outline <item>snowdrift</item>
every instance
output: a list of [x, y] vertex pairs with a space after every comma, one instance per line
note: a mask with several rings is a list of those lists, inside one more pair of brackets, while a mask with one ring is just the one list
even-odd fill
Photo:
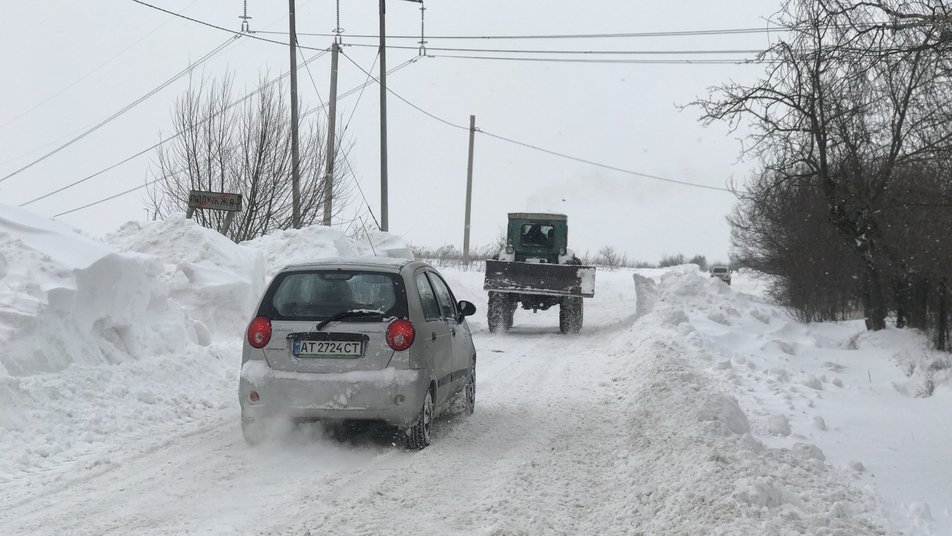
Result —
[[[353, 242], [338, 230], [316, 226], [279, 232], [240, 245], [181, 216], [158, 222], [130, 222], [102, 240], [84, 236], [73, 228], [17, 208], [0, 206], [0, 344], [7, 350], [0, 355], [0, 374], [18, 376], [61, 371], [72, 365], [106, 365], [180, 351], [188, 345], [208, 346], [215, 339], [239, 338], [267, 280], [285, 265], [320, 258], [369, 254], [369, 244]], [[378, 232], [372, 237], [382, 253], [399, 256], [410, 251], [400, 237]]]
[[[0, 205], [0, 349], [0, 449], [6, 453], [0, 463], [0, 477], [55, 463], [59, 455], [69, 451], [74, 457], [90, 446], [152, 425], [199, 422], [205, 412], [233, 401], [242, 333], [268, 278], [284, 264], [325, 257], [359, 255], [363, 249], [336, 230], [318, 227], [283, 232], [239, 245], [180, 216], [153, 222], [130, 222], [102, 240], [85, 236], [68, 226], [17, 208]], [[388, 237], [397, 246], [401, 239]]]

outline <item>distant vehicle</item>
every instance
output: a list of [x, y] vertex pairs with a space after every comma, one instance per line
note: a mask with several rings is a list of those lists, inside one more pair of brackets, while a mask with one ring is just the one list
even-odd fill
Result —
[[716, 277], [720, 279], [729, 285], [731, 285], [731, 271], [729, 267], [721, 265], [715, 265], [710, 270], [710, 277]]
[[285, 267], [275, 276], [263, 296], [244, 340], [239, 391], [242, 431], [249, 445], [264, 441], [277, 421], [381, 421], [405, 431], [407, 448], [422, 449], [430, 444], [432, 420], [447, 410], [469, 415], [475, 410], [476, 354], [466, 317], [477, 311], [472, 302], [458, 301], [440, 273], [424, 262], [382, 257], [328, 260]]
[[486, 261], [484, 287], [489, 293], [487, 317], [489, 330], [493, 332], [498, 330], [509, 331], [513, 325], [514, 313], [520, 304], [526, 310], [545, 310], [557, 305], [560, 309], [560, 332], [565, 333], [579, 333], [583, 324], [583, 298], [594, 297], [595, 267], [581, 265], [581, 261], [567, 247], [567, 217], [562, 214], [538, 213], [508, 213], [507, 245], [492, 259]]

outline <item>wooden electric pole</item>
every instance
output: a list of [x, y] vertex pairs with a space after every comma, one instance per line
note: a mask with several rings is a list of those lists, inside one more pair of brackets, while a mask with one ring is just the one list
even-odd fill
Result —
[[471, 211], [472, 185], [474, 154], [475, 116], [471, 114], [470, 119], [469, 146], [467, 176], [465, 215], [464, 228], [463, 255], [464, 264], [470, 262], [470, 233]]
[[295, 0], [289, 0], [289, 6], [290, 74], [291, 98], [291, 130], [292, 204], [292, 227], [296, 229], [301, 228], [299, 165], [298, 115], [296, 45], [297, 47], [295, 17]]
[[326, 167], [324, 184], [323, 225], [331, 227], [332, 219], [333, 195], [334, 174], [336, 154], [335, 144], [336, 140], [336, 115], [337, 93], [339, 42], [335, 40], [332, 46], [330, 98], [329, 103], [327, 138]]

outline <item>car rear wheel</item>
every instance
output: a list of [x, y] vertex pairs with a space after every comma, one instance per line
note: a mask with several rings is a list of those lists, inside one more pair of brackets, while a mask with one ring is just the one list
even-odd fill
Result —
[[475, 409], [476, 389], [476, 364], [474, 355], [472, 361], [468, 376], [461, 390], [455, 396], [450, 406], [450, 411], [455, 415], [463, 415], [465, 416], [473, 414]]
[[434, 415], [433, 401], [429, 388], [425, 395], [423, 405], [415, 423], [406, 430], [406, 447], [409, 449], [420, 450], [430, 445], [431, 441], [431, 434]]

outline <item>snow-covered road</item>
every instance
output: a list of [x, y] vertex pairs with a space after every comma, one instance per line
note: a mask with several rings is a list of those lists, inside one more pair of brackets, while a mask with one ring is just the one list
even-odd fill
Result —
[[[697, 348], [679, 340], [680, 315], [667, 310], [635, 319], [635, 288], [629, 272], [599, 274], [599, 297], [586, 302], [586, 327], [578, 337], [558, 334], [557, 313], [518, 313], [511, 334], [488, 334], [480, 317], [473, 320], [478, 348], [478, 411], [466, 420], [439, 422], [434, 445], [417, 453], [389, 445], [387, 435], [367, 432], [332, 438], [318, 426], [301, 426], [262, 446], [250, 449], [240, 437], [236, 404], [214, 404], [190, 426], [151, 425], [142, 434], [126, 433], [122, 440], [40, 479], [21, 479], [6, 488], [0, 519], [6, 533], [25, 534], [750, 534], [810, 533], [876, 534], [876, 516], [866, 498], [850, 489], [809, 451], [768, 449], [747, 433], [747, 419], [734, 400], [716, 391], [689, 361]], [[460, 295], [481, 303], [478, 272], [450, 273]], [[233, 399], [234, 378], [222, 377], [210, 392]]]
[[343, 433], [316, 425], [297, 425], [260, 447], [247, 447], [240, 434], [237, 393], [241, 329], [267, 275], [296, 255], [352, 255], [361, 252], [339, 232], [320, 227], [284, 232], [238, 246], [183, 219], [127, 225], [105, 242], [91, 241], [60, 225], [5, 206], [0, 224], [0, 370], [0, 534], [47, 535], [75, 534], [606, 535], [945, 535], [952, 529], [952, 493], [949, 489], [947, 408], [950, 398], [948, 356], [930, 350], [921, 334], [895, 328], [871, 335], [855, 322], [803, 325], [763, 296], [763, 281], [738, 273], [731, 288], [688, 265], [661, 270], [598, 271], [595, 299], [587, 300], [583, 333], [565, 337], [558, 332], [558, 312], [517, 313], [511, 334], [488, 333], [481, 271], [443, 269], [458, 298], [472, 300], [481, 310], [471, 321], [478, 353], [476, 414], [464, 419], [437, 421], [434, 444], [422, 451], [404, 451], [387, 431], [368, 429]]

